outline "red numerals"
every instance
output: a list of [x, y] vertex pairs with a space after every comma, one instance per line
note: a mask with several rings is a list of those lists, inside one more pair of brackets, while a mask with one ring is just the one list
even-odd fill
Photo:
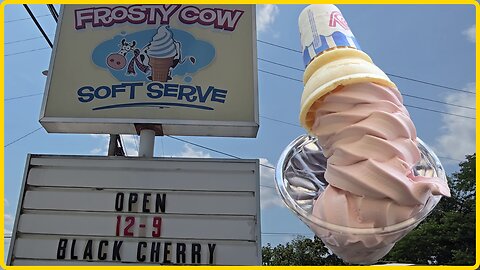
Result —
[[[147, 224], [135, 224], [135, 220], [136, 220], [134, 216], [127, 216], [123, 217], [119, 215], [116, 218], [116, 236], [121, 236], [134, 237], [134, 231], [136, 225], [139, 230], [144, 230]], [[162, 218], [157, 216], [158, 217], [153, 217], [152, 224], [152, 228], [151, 237], [161, 237]]]
[[135, 223], [135, 217], [131, 216], [126, 216], [124, 225], [123, 234], [121, 232], [122, 220], [122, 216], [118, 215], [117, 217], [116, 224], [116, 236], [133, 236], [133, 227]]
[[152, 232], [152, 237], [160, 237], [161, 229], [162, 220], [161, 217], [154, 217], [153, 220], [152, 226], [154, 230]]
[[125, 219], [125, 220], [127, 224], [125, 228], [124, 229], [124, 236], [133, 236], [133, 232], [131, 231], [133, 224], [134, 226], [135, 221], [135, 217], [131, 216], [127, 216]]

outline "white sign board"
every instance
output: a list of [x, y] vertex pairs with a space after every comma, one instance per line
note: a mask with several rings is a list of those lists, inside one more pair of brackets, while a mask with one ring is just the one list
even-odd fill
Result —
[[194, 265], [261, 265], [259, 193], [259, 160], [194, 159], [102, 157], [29, 155], [7, 263], [11, 265], [88, 265], [92, 264], [111, 265], [134, 263], [153, 265], [167, 264]]
[[258, 129], [258, 112], [255, 5], [195, 5], [165, 4], [155, 5], [63, 5], [60, 14], [40, 119], [41, 124], [48, 132], [67, 133], [99, 133], [138, 134], [137, 125], [150, 125], [155, 127], [157, 134], [204, 136], [256, 137]]

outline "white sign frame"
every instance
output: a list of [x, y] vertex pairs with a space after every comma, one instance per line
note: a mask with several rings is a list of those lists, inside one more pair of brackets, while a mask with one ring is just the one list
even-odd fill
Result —
[[[61, 117], [54, 117], [46, 115], [47, 100], [51, 83], [51, 74], [49, 73], [47, 79], [40, 114], [39, 121], [48, 133], [110, 134], [139, 134], [139, 129], [135, 125], [148, 125], [155, 126], [156, 135], [206, 136], [229, 137], [239, 137], [256, 138], [259, 127], [259, 119], [257, 57], [256, 30], [256, 10], [255, 5], [251, 5], [252, 19], [252, 31], [253, 65], [252, 69], [253, 83], [252, 87], [253, 95], [253, 119], [246, 121], [191, 120], [173, 119], [156, 119], [134, 118], [123, 117], [119, 118]], [[49, 72], [53, 70], [58, 44], [58, 38], [55, 39], [50, 60]], [[55, 37], [59, 36], [62, 24], [64, 12], [64, 4], [60, 9], [59, 21], [57, 25]]]
[[[143, 236], [124, 237], [120, 236], [88, 234], [76, 235], [69, 232], [62, 237], [83, 241], [89, 237], [96, 241], [103, 239], [123, 240], [127, 242], [144, 241], [182, 241], [199, 242], [217, 241], [219, 247], [223, 247], [230, 252], [239, 248], [241, 254], [251, 254], [245, 264], [236, 259], [233, 265], [261, 265], [261, 233], [260, 210], [259, 160], [176, 158], [136, 158], [93, 156], [44, 155], [28, 154], [7, 260], [7, 266], [16, 261], [24, 264], [53, 265], [75, 265], [79, 264], [124, 265], [124, 263], [112, 261], [98, 261], [91, 263], [80, 260], [39, 260], [39, 258], [22, 258], [18, 260], [12, 259], [19, 251], [14, 249], [17, 241], [23, 241], [23, 246], [30, 246], [24, 243], [51, 243], [63, 236], [54, 229], [49, 228], [53, 223], [33, 225], [19, 220], [27, 216], [32, 220], [37, 216], [48, 215], [57, 220], [75, 219], [79, 216], [97, 215], [96, 220], [107, 220], [109, 215], [122, 214], [149, 217], [151, 213], [126, 211], [122, 212], [108, 211], [108, 206], [101, 206], [99, 211], [92, 211], [90, 202], [80, 200], [78, 193], [107, 194], [117, 191], [129, 192], [136, 182], [128, 186], [119, 186], [119, 183], [124, 183], [130, 178], [118, 179], [127, 171], [137, 167], [136, 176], [140, 171], [151, 174], [161, 172], [166, 181], [152, 181], [139, 176], [137, 189], [146, 192], [164, 191], [168, 194], [176, 193], [185, 197], [197, 194], [194, 200], [204, 200], [205, 207], [196, 204], [193, 208], [194, 214], [178, 207], [174, 207], [174, 213], [165, 212], [161, 213], [165, 222], [169, 218], [172, 227], [177, 228], [178, 224], [188, 227], [198, 219], [200, 223], [211, 224], [206, 220], [220, 220], [218, 224], [244, 224], [242, 229], [230, 235], [224, 230], [217, 235], [214, 226], [201, 226], [199, 233], [204, 235], [198, 237], [190, 230], [187, 234], [194, 238], [189, 238], [174, 230], [170, 230], [169, 236], [157, 238]], [[42, 201], [40, 196], [31, 196], [36, 192], [45, 193], [49, 199], [55, 200], [55, 193], [71, 191], [73, 201], [70, 205], [78, 204], [73, 210], [63, 205], [52, 210], [52, 203], [47, 200]], [[214, 210], [209, 211], [213, 204], [212, 193], [220, 194], [220, 198], [234, 197], [232, 205], [237, 211], [232, 212], [224, 205], [218, 207]], [[70, 175], [74, 178], [81, 179], [94, 175], [95, 167], [99, 170], [97, 179], [85, 181], [79, 187], [75, 179], [66, 181], [64, 177], [58, 180], [58, 176]], [[199, 175], [193, 181], [185, 180], [187, 175]], [[218, 185], [225, 175], [230, 175], [223, 186]], [[85, 167], [86, 174], [70, 173]], [[109, 179], [103, 179], [99, 177], [106, 173], [113, 176]], [[249, 181], [237, 181], [249, 173]], [[210, 180], [208, 173], [222, 176]], [[36, 257], [46, 253], [30, 247], [31, 250], [38, 251]], [[239, 201], [247, 202], [247, 206], [238, 206]], [[42, 228], [51, 233], [33, 231]], [[135, 262], [135, 265], [152, 264], [147, 261], [143, 263]], [[124, 172], [110, 173], [124, 167]], [[180, 175], [181, 180], [172, 178], [175, 174]], [[211, 238], [213, 231], [216, 236], [224, 235], [218, 238]], [[244, 226], [248, 224], [255, 224], [249, 229]], [[215, 189], [208, 189], [208, 185], [214, 185]], [[168, 227], [168, 223], [164, 222], [162, 226]], [[224, 262], [218, 265], [231, 265]], [[147, 190], [145, 183], [151, 187]], [[194, 222], [184, 222], [188, 219]], [[129, 266], [133, 262], [128, 260]], [[154, 171], [148, 172], [154, 167]], [[207, 190], [203, 189], [207, 184]]]

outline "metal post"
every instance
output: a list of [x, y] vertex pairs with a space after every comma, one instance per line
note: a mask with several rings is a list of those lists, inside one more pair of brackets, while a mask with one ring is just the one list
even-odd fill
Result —
[[108, 156], [115, 156], [116, 145], [117, 137], [119, 135], [114, 134], [110, 134], [109, 146], [108, 151]]
[[140, 132], [139, 153], [138, 152], [139, 157], [145, 157], [149, 158], [153, 157], [154, 149], [155, 135], [155, 131], [150, 129], [142, 129]]

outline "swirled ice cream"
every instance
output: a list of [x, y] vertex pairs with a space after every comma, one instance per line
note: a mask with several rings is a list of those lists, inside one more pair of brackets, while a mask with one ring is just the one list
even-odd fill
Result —
[[[398, 90], [371, 83], [358, 83], [339, 87], [316, 102], [311, 109], [315, 111], [315, 118], [311, 133], [316, 135], [327, 159], [327, 168], [324, 176], [329, 185], [315, 202], [312, 215], [333, 224], [353, 228], [379, 228], [397, 224], [406, 220], [418, 213], [432, 195], [451, 196], [448, 186], [441, 179], [414, 176], [411, 169], [420, 160], [420, 154], [415, 142], [416, 138], [416, 131], [407, 111], [402, 103], [402, 98]], [[334, 239], [341, 250], [339, 255], [350, 261], [355, 261], [354, 254], [347, 254], [357, 249], [357, 255], [365, 256], [365, 251], [388, 248], [387, 252], [393, 245], [392, 238], [373, 235], [369, 237], [338, 237]]]
[[358, 43], [346, 21], [335, 5], [310, 5], [303, 10], [299, 17], [299, 28], [305, 66], [304, 83], [300, 114], [300, 122], [310, 133], [316, 136], [327, 160], [325, 176], [328, 185], [315, 201], [311, 215], [316, 218], [317, 222], [308, 224], [332, 251], [347, 262], [364, 264], [373, 263], [382, 257], [426, 215], [424, 211], [434, 195], [450, 195], [449, 188], [443, 179], [415, 176], [412, 169], [421, 158], [416, 143], [416, 130], [403, 103], [402, 97], [396, 86], [381, 69], [376, 66], [367, 54], [361, 51]]
[[149, 59], [149, 64], [151, 68], [152, 72], [152, 80], [155, 81], [166, 82], [168, 77], [169, 71], [173, 64], [173, 60], [177, 53], [177, 49], [174, 41], [172, 32], [167, 28], [169, 27], [165, 25], [159, 27], [156, 34], [154, 35], [150, 44], [147, 52]]

